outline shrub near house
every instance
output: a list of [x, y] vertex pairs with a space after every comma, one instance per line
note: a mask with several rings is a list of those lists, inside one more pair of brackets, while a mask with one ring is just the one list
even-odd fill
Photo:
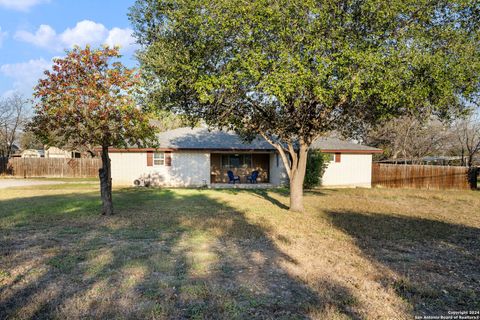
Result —
[[304, 188], [309, 189], [316, 187], [321, 185], [323, 175], [330, 161], [331, 154], [324, 154], [318, 150], [310, 150], [307, 161], [306, 173], [304, 183]]

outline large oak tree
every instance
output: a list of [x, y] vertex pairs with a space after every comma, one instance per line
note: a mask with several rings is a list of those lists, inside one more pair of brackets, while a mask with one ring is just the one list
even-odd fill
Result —
[[125, 147], [129, 145], [143, 145], [153, 143], [156, 129], [149, 124], [149, 120], [145, 113], [135, 104], [134, 95], [140, 80], [135, 70], [124, 67], [120, 62], [116, 61], [120, 56], [117, 48], [92, 49], [88, 46], [84, 48], [75, 48], [66, 52], [66, 57], [55, 59], [51, 71], [45, 71], [45, 78], [39, 80], [34, 92], [34, 96], [37, 100], [34, 116], [28, 128], [33, 132], [47, 145], [86, 151], [95, 154], [98, 147], [101, 151], [102, 167], [99, 171], [101, 186], [101, 195], [103, 206], [103, 215], [113, 215], [111, 169], [110, 160], [108, 152], [108, 147]]
[[142, 48], [139, 57], [149, 84], [149, 96], [160, 107], [203, 119], [211, 126], [232, 129], [248, 137], [259, 133], [279, 151], [290, 179], [290, 210], [303, 211], [302, 190], [308, 150], [313, 140], [333, 130], [353, 136], [367, 126], [405, 114], [421, 115], [426, 111], [445, 115], [474, 99], [479, 90], [480, 51], [479, 46], [480, 3], [475, 0], [274, 0], [193, 0], [137, 0], [130, 13], [136, 36]]

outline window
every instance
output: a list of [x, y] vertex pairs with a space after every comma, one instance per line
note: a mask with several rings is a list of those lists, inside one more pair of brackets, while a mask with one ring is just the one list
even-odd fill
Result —
[[225, 168], [247, 168], [252, 166], [252, 155], [250, 154], [233, 154], [229, 155], [222, 155], [222, 167]]
[[335, 153], [335, 162], [337, 163], [341, 162], [341, 153]]
[[333, 162], [334, 160], [334, 154], [332, 153], [326, 153], [326, 158], [328, 162]]
[[154, 153], [154, 165], [157, 166], [164, 165], [165, 163], [165, 156], [164, 152], [158, 152]]
[[230, 166], [235, 168], [240, 167], [241, 161], [241, 156], [237, 155], [233, 155], [235, 156], [229, 156]]
[[245, 168], [249, 167], [253, 167], [252, 159], [252, 155], [250, 154], [244, 154], [243, 157], [243, 161], [242, 166]]

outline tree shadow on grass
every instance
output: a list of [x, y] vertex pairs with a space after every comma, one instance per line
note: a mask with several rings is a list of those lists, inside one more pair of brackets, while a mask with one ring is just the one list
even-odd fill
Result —
[[289, 209], [288, 205], [285, 204], [276, 198], [272, 197], [269, 193], [274, 193], [283, 197], [287, 197], [288, 195], [288, 190], [286, 191], [282, 189], [277, 189], [279, 190], [273, 189], [266, 190], [264, 189], [253, 189], [249, 192], [265, 200], [282, 209], [287, 210]]
[[226, 193], [236, 195], [248, 194], [267, 201], [283, 210], [288, 210], [289, 208], [287, 205], [277, 198], [270, 195], [273, 194], [283, 198], [289, 196], [289, 189], [285, 188], [272, 188], [266, 189], [262, 188], [254, 189], [244, 189], [228, 188], [223, 189], [215, 189], [213, 191]]
[[373, 261], [381, 267], [386, 267], [395, 274], [385, 274], [383, 285], [393, 289], [413, 306], [414, 312], [428, 315], [445, 313], [452, 310], [478, 310], [480, 306], [480, 229], [466, 226], [419, 218], [402, 216], [396, 216], [379, 213], [369, 214], [348, 211], [346, 212], [329, 212], [329, 217], [334, 225], [353, 237], [358, 247]]
[[[282, 209], [287, 210], [289, 209], [289, 206], [275, 198], [270, 195], [270, 192], [278, 196], [285, 198], [290, 196], [290, 189], [286, 188], [277, 188], [275, 189], [252, 189], [250, 192], [268, 201], [274, 205]], [[326, 194], [324, 190], [314, 189], [305, 189], [304, 192], [304, 196], [325, 196]], [[331, 191], [336, 191], [332, 189]]]
[[[226, 192], [232, 194], [250, 194], [267, 201], [281, 209], [285, 210], [289, 210], [289, 206], [285, 203], [288, 203], [288, 198], [290, 194], [290, 190], [287, 188], [278, 188], [264, 189], [261, 188], [257, 189], [216, 189], [222, 192]], [[309, 189], [304, 191], [304, 195], [316, 196], [325, 195], [324, 191], [316, 189]]]
[[351, 306], [345, 306], [342, 301], [355, 301], [352, 293], [341, 285], [327, 281], [323, 285], [329, 298], [319, 295], [285, 269], [286, 265], [299, 263], [279, 249], [267, 235], [268, 231], [263, 227], [250, 223], [243, 213], [213, 199], [206, 192], [193, 190], [127, 190], [114, 193], [114, 202], [117, 214], [113, 217], [100, 217], [97, 193], [54, 195], [0, 201], [0, 221], [2, 228], [0, 259], [0, 318], [150, 318], [159, 319], [222, 318], [226, 319], [239, 318], [308, 318], [327, 309], [354, 318], [359, 318]]

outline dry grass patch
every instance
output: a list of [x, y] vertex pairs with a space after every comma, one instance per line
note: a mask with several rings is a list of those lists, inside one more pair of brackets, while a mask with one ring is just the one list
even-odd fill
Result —
[[288, 195], [285, 190], [255, 190], [119, 189], [113, 194], [117, 216], [107, 218], [97, 215], [100, 209], [96, 184], [82, 183], [3, 190], [0, 196], [0, 318], [120, 318], [181, 319], [185, 318], [332, 319], [406, 319], [415, 314], [443, 313], [447, 310], [472, 310], [480, 308], [480, 243], [480, 192], [470, 192], [369, 189], [320, 190], [306, 193], [306, 213], [287, 212]]

